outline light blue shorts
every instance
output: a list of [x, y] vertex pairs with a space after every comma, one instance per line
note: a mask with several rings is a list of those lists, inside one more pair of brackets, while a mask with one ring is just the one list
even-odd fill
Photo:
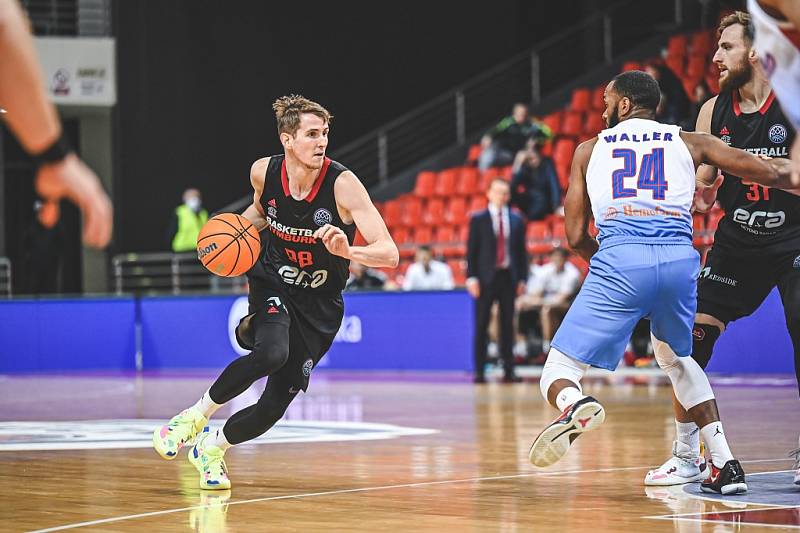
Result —
[[601, 247], [591, 260], [589, 273], [580, 291], [555, 335], [551, 346], [572, 358], [596, 367], [613, 370], [618, 366], [636, 324], [643, 318], [650, 318], [651, 331], [656, 338], [667, 343], [678, 356], [690, 356], [692, 349], [692, 329], [696, 310], [697, 282], [700, 265], [700, 256], [690, 244], [647, 244], [617, 241]]

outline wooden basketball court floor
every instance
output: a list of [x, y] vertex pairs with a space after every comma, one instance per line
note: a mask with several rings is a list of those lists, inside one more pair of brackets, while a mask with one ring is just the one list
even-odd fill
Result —
[[[631, 379], [595, 380], [585, 387], [607, 407], [607, 422], [597, 431], [581, 437], [564, 461], [542, 471], [528, 464], [527, 453], [532, 439], [557, 413], [542, 402], [537, 383], [472, 385], [464, 376], [422, 375], [333, 374], [320, 371], [314, 377], [308, 394], [300, 396], [267, 439], [233, 448], [226, 454], [233, 486], [231, 491], [200, 491], [195, 471], [182, 455], [171, 463], [163, 460], [148, 446], [153, 425], [192, 403], [211, 383], [212, 375], [162, 375], [0, 376], [0, 531], [199, 531], [206, 532], [271, 531], [653, 531], [710, 532], [800, 529], [800, 487], [792, 485], [790, 450], [796, 447], [800, 421], [797, 392], [792, 379], [754, 383], [734, 380], [715, 387], [733, 452], [743, 461], [751, 491], [745, 496], [702, 500], [696, 487], [644, 490], [643, 475], [669, 455], [673, 434], [668, 387], [660, 380], [634, 384]], [[214, 416], [213, 422], [254, 401], [260, 391], [254, 387]]]

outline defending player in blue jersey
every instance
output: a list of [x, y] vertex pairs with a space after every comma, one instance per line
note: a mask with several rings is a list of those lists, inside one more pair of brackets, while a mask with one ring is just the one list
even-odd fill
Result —
[[[693, 249], [691, 208], [697, 167], [704, 162], [768, 187], [792, 189], [800, 185], [791, 181], [791, 165], [785, 160], [765, 160], [731, 147], [706, 133], [685, 133], [675, 126], [658, 123], [654, 119], [660, 96], [658, 83], [645, 72], [631, 71], [616, 76], [606, 87], [604, 119], [608, 127], [595, 138], [581, 144], [575, 152], [565, 204], [567, 238], [571, 247], [591, 263], [588, 277], [553, 340], [541, 378], [541, 390], [548, 402], [563, 412], [560, 417], [542, 431], [530, 449], [530, 461], [538, 467], [550, 466], [564, 456], [575, 437], [602, 424], [606, 413], [596, 398], [584, 395], [579, 382], [590, 365], [611, 370], [617, 366], [637, 321], [649, 317], [656, 359], [672, 383], [677, 398], [697, 424], [712, 456], [709, 477], [702, 484], [703, 490], [731, 495], [746, 491], [744, 472], [729, 450], [708, 378], [691, 356], [692, 330], [696, 306], [696, 280], [700, 265], [700, 255]], [[600, 232], [596, 241], [587, 232], [592, 215]]]

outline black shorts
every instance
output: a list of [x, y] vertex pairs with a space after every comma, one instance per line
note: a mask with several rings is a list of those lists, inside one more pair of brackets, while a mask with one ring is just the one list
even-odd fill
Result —
[[800, 249], [781, 253], [770, 252], [742, 254], [733, 252], [729, 249], [716, 246], [709, 251], [705, 264], [701, 270], [698, 282], [698, 301], [697, 312], [710, 315], [725, 323], [750, 315], [758, 308], [773, 288], [778, 287], [787, 315], [798, 307], [798, 288], [800, 288]]
[[279, 282], [249, 277], [249, 311], [253, 316], [252, 325], [256, 328], [261, 324], [269, 322], [280, 322], [288, 325], [289, 358], [283, 366], [271, 376], [279, 376], [293, 387], [307, 391], [310, 376], [313, 369], [329, 349], [341, 325], [344, 313], [343, 299], [340, 293], [321, 294], [298, 290], [290, 292], [279, 286]]

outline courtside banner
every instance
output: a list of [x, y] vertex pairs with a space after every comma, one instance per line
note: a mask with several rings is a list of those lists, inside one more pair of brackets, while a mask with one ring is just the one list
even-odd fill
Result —
[[113, 298], [87, 298], [76, 299], [17, 299], [0, 301], [0, 372], [37, 372], [93, 370], [133, 370], [135, 366], [135, 299], [131, 297]]
[[[345, 319], [332, 347], [319, 366], [323, 368], [379, 370], [471, 370], [472, 362], [473, 301], [464, 291], [448, 292], [421, 292], [409, 293], [391, 292], [345, 293]], [[234, 329], [248, 309], [246, 296], [207, 296], [197, 297], [183, 296], [179, 297], [147, 297], [141, 299], [142, 359], [144, 369], [177, 368], [222, 368], [234, 358], [248, 353], [236, 344]]]

